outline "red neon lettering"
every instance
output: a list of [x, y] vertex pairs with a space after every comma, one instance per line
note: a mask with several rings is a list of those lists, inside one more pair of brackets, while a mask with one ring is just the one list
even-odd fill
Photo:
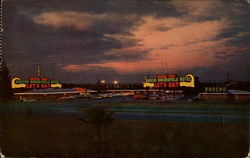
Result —
[[157, 75], [156, 78], [166, 78], [168, 76], [166, 75]]
[[50, 88], [52, 86], [49, 84], [41, 84], [41, 88]]
[[158, 83], [154, 83], [154, 87], [157, 88], [167, 87], [167, 83], [165, 82], [156, 82]]
[[46, 88], [46, 85], [45, 84], [41, 84], [41, 88]]
[[170, 78], [175, 78], [177, 76], [174, 74], [172, 74], [167, 76]]
[[179, 82], [169, 82], [169, 87], [179, 87]]
[[40, 80], [40, 78], [29, 78], [29, 80]]

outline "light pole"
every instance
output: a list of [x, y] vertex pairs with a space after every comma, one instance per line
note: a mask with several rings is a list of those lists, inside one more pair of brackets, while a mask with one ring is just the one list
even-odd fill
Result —
[[114, 87], [114, 88], [118, 88], [118, 85], [119, 83], [117, 80], [113, 81]]
[[99, 81], [102, 83], [100, 84], [105, 84], [107, 82], [104, 80]]
[[100, 80], [99, 81], [99, 86], [101, 89], [105, 89], [106, 87], [106, 80], [102, 80], [104, 79]]

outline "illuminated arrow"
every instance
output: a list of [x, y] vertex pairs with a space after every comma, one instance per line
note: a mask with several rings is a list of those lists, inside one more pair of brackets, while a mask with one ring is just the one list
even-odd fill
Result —
[[151, 88], [155, 86], [154, 85], [153, 83], [143, 83], [143, 86], [144, 88], [149, 87]]
[[11, 86], [12, 84], [12, 88], [25, 88], [26, 86], [27, 85], [23, 83], [19, 84], [16, 84], [16, 81], [21, 79], [19, 78], [13, 78], [12, 81]]
[[62, 88], [62, 85], [58, 83], [54, 84], [51, 84], [51, 88]]
[[189, 74], [185, 76], [185, 78], [190, 77], [191, 79], [191, 81], [187, 82], [180, 82], [180, 87], [195, 87], [195, 79], [193, 75]]

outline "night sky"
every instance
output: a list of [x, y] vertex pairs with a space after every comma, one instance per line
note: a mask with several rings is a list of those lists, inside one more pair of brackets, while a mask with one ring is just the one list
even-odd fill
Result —
[[167, 67], [167, 73], [176, 73], [182, 75], [189, 73], [199, 76], [201, 81], [226, 81], [228, 72], [230, 80], [250, 80], [250, 4], [245, 0], [217, 0], [203, 0], [187, 1], [175, 0], [169, 1], [153, 0], [31, 0], [5, 0], [3, 4], [4, 38], [3, 48], [4, 57], [12, 77], [20, 77], [25, 79], [35, 75], [37, 66], [41, 67], [41, 75], [47, 77], [69, 83], [79, 83], [96, 82], [98, 78], [110, 81], [117, 80], [121, 82], [141, 82], [147, 74], [153, 75], [163, 73], [165, 64]]

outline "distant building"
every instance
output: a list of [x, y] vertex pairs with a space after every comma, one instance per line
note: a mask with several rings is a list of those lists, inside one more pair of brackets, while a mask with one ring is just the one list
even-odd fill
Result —
[[34, 90], [18, 93], [14, 93], [14, 99], [21, 100], [56, 100], [60, 98], [61, 97], [66, 97], [80, 95], [80, 91], [78, 91], [74, 89], [34, 89]]
[[228, 92], [230, 97], [234, 100], [240, 102], [250, 102], [250, 93], [249, 91], [235, 90], [229, 90], [229, 92]]
[[83, 94], [90, 93], [94, 93], [98, 91], [96, 91], [87, 89], [79, 88], [62, 89], [64, 88], [57, 89], [53, 89], [51, 88], [49, 89], [36, 89], [24, 92], [16, 93], [14, 93], [14, 99], [19, 100], [25, 101], [28, 100], [57, 100], [61, 98], [63, 100], [69, 99], [73, 99], [73, 97]]
[[250, 92], [248, 91], [236, 90], [232, 89], [224, 92], [215, 92], [209, 93], [211, 92], [205, 92], [199, 93], [199, 97], [200, 99], [209, 100], [232, 100], [238, 102], [242, 102], [246, 103], [250, 102]]
[[228, 100], [229, 99], [228, 94], [229, 93], [212, 93], [202, 92], [204, 93], [199, 93], [199, 99], [210, 100]]

